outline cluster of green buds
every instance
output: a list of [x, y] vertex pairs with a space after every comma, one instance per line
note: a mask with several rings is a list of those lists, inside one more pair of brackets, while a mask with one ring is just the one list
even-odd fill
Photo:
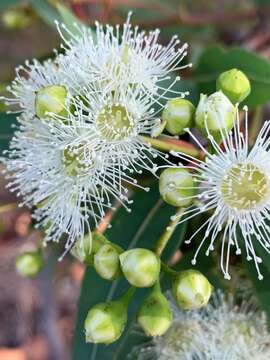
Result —
[[242, 102], [250, 93], [251, 89], [249, 80], [243, 72], [237, 69], [231, 69], [220, 74], [216, 83], [216, 92], [209, 95], [201, 94], [199, 102], [196, 108], [188, 99], [178, 98], [170, 99], [165, 106], [162, 115], [162, 119], [158, 121], [152, 133], [152, 137], [156, 137], [160, 135], [164, 129], [172, 135], [182, 135], [190, 128], [194, 127], [207, 136], [211, 135], [218, 141], [220, 141], [220, 131], [224, 130], [229, 131], [234, 125], [236, 109], [235, 104]]
[[[173, 316], [168, 300], [162, 293], [160, 285], [160, 273], [162, 268], [160, 257], [154, 252], [148, 249], [142, 248], [136, 248], [125, 251], [117, 245], [112, 243], [103, 235], [97, 232], [95, 232], [85, 237], [83, 241], [77, 241], [72, 251], [74, 256], [89, 266], [93, 266], [98, 274], [103, 278], [107, 280], [113, 280], [118, 276], [122, 276], [126, 279], [130, 286], [126, 293], [118, 299], [113, 301], [103, 303], [99, 303], [90, 308], [87, 314], [84, 325], [85, 329], [86, 342], [110, 344], [119, 338], [124, 330], [127, 320], [128, 307], [136, 288], [151, 288], [150, 292], [143, 301], [137, 314], [137, 320], [146, 335], [154, 337], [163, 335], [169, 328], [173, 320]], [[196, 309], [207, 304], [211, 295], [212, 287], [204, 275], [197, 271], [193, 270], [185, 271], [178, 273], [170, 269], [164, 265], [164, 272], [171, 277], [172, 283], [172, 291], [178, 305], [183, 309]]]

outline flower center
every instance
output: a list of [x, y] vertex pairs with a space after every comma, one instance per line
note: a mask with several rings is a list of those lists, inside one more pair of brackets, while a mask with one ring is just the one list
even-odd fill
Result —
[[134, 122], [127, 112], [126, 108], [118, 104], [115, 104], [111, 106], [106, 106], [100, 113], [97, 118], [97, 126], [102, 136], [106, 139], [110, 141], [118, 140], [122, 140], [130, 136], [134, 128]]
[[224, 200], [231, 208], [235, 208], [239, 210], [247, 210], [255, 208], [258, 204], [262, 202], [269, 193], [268, 188], [268, 181], [267, 177], [264, 172], [259, 169], [259, 168], [252, 164], [248, 163], [249, 164], [239, 164], [231, 168], [227, 174], [223, 179], [221, 185], [221, 191]]
[[62, 163], [68, 176], [73, 177], [78, 177], [87, 175], [91, 169], [93, 169], [95, 165], [95, 159], [93, 151], [89, 147], [85, 147], [85, 144], [80, 144], [76, 145], [67, 145], [62, 153]]

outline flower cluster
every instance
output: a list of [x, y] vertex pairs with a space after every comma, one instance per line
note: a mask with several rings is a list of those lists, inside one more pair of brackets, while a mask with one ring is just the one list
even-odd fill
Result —
[[[159, 30], [146, 33], [130, 25], [130, 14], [123, 28], [97, 25], [95, 34], [91, 29], [78, 26], [77, 34], [72, 34], [61, 24], [56, 25], [63, 40], [64, 54], [56, 54], [56, 58], [42, 63], [35, 60], [16, 70], [16, 78], [8, 89], [13, 96], [5, 100], [13, 112], [14, 106], [19, 106], [19, 128], [10, 144], [10, 149], [5, 160], [10, 189], [22, 197], [22, 203], [35, 208], [33, 217], [46, 229], [45, 243], [50, 240], [58, 241], [62, 235], [66, 235], [66, 252], [72, 247], [76, 238], [82, 239], [86, 232], [91, 234], [89, 223], [97, 224], [104, 216], [106, 209], [113, 208], [112, 200], [117, 198], [129, 211], [128, 188], [129, 184], [140, 187], [135, 176], [145, 170], [155, 173], [157, 168], [155, 158], [162, 155], [144, 140], [140, 135], [151, 135], [159, 122], [156, 114], [160, 111], [162, 99], [172, 94], [171, 88], [180, 78], [171, 78], [171, 73], [182, 68], [181, 61], [186, 54], [187, 45], [180, 46], [177, 37], [173, 37], [167, 47], [158, 43]], [[171, 85], [164, 87], [164, 80]]]
[[136, 359], [143, 360], [147, 359], [170, 360], [178, 359], [187, 360], [211, 360], [215, 359], [222, 360], [249, 360], [256, 359], [265, 360], [270, 357], [270, 335], [267, 329], [267, 321], [265, 315], [257, 311], [254, 306], [244, 301], [238, 306], [231, 296], [228, 300], [219, 292], [215, 294], [212, 301], [206, 308], [193, 312], [185, 312], [181, 311], [172, 304], [174, 311], [174, 319], [170, 328], [166, 334], [161, 337], [152, 339], [150, 343], [149, 342], [136, 347], [131, 354], [130, 359], [136, 353]]
[[[197, 256], [207, 242], [206, 255], [213, 251], [218, 238], [221, 240], [221, 268], [226, 279], [230, 279], [229, 268], [230, 255], [234, 248], [237, 256], [244, 252], [248, 261], [253, 260], [257, 270], [259, 280], [263, 278], [258, 265], [263, 261], [257, 254], [258, 247], [262, 247], [268, 254], [270, 246], [269, 238], [270, 200], [270, 170], [269, 166], [270, 152], [269, 153], [270, 143], [269, 137], [270, 121], [265, 122], [258, 135], [252, 149], [249, 149], [247, 107], [241, 114], [238, 110], [220, 90], [208, 96], [202, 95], [195, 113], [195, 124], [208, 141], [208, 148], [205, 144], [205, 140], [201, 136], [197, 136], [189, 129], [184, 129], [201, 150], [201, 159], [192, 156], [181, 152], [171, 151], [171, 154], [180, 160], [179, 166], [168, 167], [162, 172], [159, 182], [160, 192], [164, 200], [171, 205], [185, 207], [185, 211], [171, 218], [175, 221], [184, 222], [202, 213], [208, 213], [208, 217], [185, 242], [189, 243], [198, 236], [200, 241], [191, 264], [195, 265]], [[245, 95], [247, 92], [245, 82], [244, 84]], [[227, 75], [231, 78], [231, 72]], [[243, 95], [238, 92], [239, 97]]]

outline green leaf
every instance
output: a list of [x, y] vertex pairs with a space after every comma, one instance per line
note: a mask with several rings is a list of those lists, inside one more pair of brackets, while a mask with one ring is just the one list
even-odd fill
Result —
[[30, 4], [33, 8], [44, 21], [46, 23], [54, 28], [56, 28], [55, 24], [55, 20], [61, 22], [61, 17], [59, 13], [55, 7], [47, 2], [46, 0], [29, 0]]
[[[79, 25], [83, 25], [81, 21], [73, 14], [69, 8], [62, 4], [58, 3], [51, 5], [48, 1], [44, 0], [29, 0], [29, 1], [33, 8], [48, 25], [56, 29], [55, 21], [65, 24], [68, 30], [69, 30], [74, 34], [76, 34], [78, 30], [74, 25], [75, 22]], [[66, 34], [68, 38], [68, 34], [66, 33]]]
[[258, 299], [260, 305], [262, 309], [266, 314], [268, 319], [268, 323], [270, 326], [270, 303], [269, 301], [270, 295], [269, 276], [270, 274], [267, 268], [262, 264], [260, 264], [260, 268], [264, 276], [263, 280], [259, 280], [257, 272], [253, 262], [245, 260], [244, 258], [244, 263], [252, 281], [255, 291], [255, 293]]
[[211, 46], [205, 50], [199, 59], [194, 75], [197, 81], [200, 92], [209, 94], [216, 91], [216, 80], [219, 74], [224, 71], [235, 67], [243, 71], [248, 77], [251, 82], [251, 93], [245, 101], [245, 104], [252, 108], [264, 104], [270, 100], [270, 62], [255, 54], [247, 50], [240, 48], [234, 48], [226, 50], [218, 46]]
[[0, 112], [0, 153], [2, 153], [2, 151], [7, 149], [8, 147], [9, 142], [12, 137], [14, 130], [13, 125], [17, 124], [16, 123], [16, 114], [7, 114], [2, 112], [1, 114]]
[[1, 0], [0, 5], [0, 11], [2, 11], [9, 7], [18, 5], [23, 2], [21, 1], [23, 0]]
[[[82, 287], [80, 299], [78, 305], [78, 315], [75, 336], [73, 355], [73, 360], [121, 359], [125, 358], [127, 352], [139, 339], [135, 335], [130, 337], [130, 332], [132, 321], [139, 306], [143, 298], [149, 290], [145, 289], [138, 289], [130, 307], [129, 324], [121, 338], [113, 344], [108, 346], [86, 344], [84, 338], [83, 325], [86, 314], [90, 307], [99, 302], [115, 298], [125, 291], [129, 284], [123, 279], [111, 283], [101, 279], [90, 267], [86, 272]], [[133, 247], [140, 247], [153, 248], [157, 240], [164, 230], [169, 221], [170, 216], [174, 213], [174, 209], [161, 201], [157, 188], [152, 188], [149, 193], [142, 191], [136, 192], [133, 198], [134, 202], [131, 215], [122, 208], [119, 209], [112, 220], [112, 228], [107, 231], [106, 235], [110, 241], [116, 243], [124, 248]], [[185, 225], [182, 225], [177, 228], [168, 245], [166, 251], [164, 261], [168, 260], [179, 246], [184, 237]]]

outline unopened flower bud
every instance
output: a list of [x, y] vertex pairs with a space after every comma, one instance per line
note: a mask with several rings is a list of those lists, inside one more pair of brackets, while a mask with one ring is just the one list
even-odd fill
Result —
[[205, 276], [198, 271], [194, 270], [187, 270], [181, 272], [177, 275], [173, 281], [173, 285], [172, 290], [173, 290], [173, 294], [178, 305], [183, 309], [188, 310], [197, 309], [206, 306], [211, 296], [213, 287]]
[[50, 86], [44, 87], [38, 90], [36, 94], [35, 105], [36, 114], [38, 118], [43, 118], [47, 116], [51, 113], [62, 116], [66, 114], [66, 110], [67, 90], [65, 86], [57, 85]]
[[251, 88], [249, 80], [243, 72], [239, 70], [234, 68], [234, 69], [229, 70], [220, 74], [217, 80], [217, 90], [221, 90], [230, 100], [233, 104], [238, 103], [242, 101], [250, 94]]
[[162, 197], [165, 202], [173, 206], [185, 206], [189, 205], [192, 201], [195, 193], [195, 189], [192, 175], [186, 169], [177, 167], [172, 167], [164, 170], [161, 174], [159, 181], [159, 190]]
[[147, 249], [141, 248], [136, 248], [123, 252], [119, 257], [122, 271], [129, 283], [137, 287], [149, 287], [153, 285], [157, 280], [159, 276], [160, 270], [160, 260], [155, 253]]
[[28, 10], [22, 7], [15, 7], [17, 8], [12, 8], [5, 11], [2, 15], [2, 21], [5, 27], [11, 29], [22, 29], [28, 26], [32, 20], [31, 15]]
[[166, 121], [166, 129], [170, 134], [175, 135], [180, 135], [184, 133], [184, 128], [189, 128], [193, 126], [195, 109], [194, 105], [189, 101], [185, 99], [181, 98], [175, 98], [168, 101], [163, 111], [162, 116], [163, 120]]
[[78, 259], [80, 261], [88, 265], [92, 265], [94, 261], [94, 256], [98, 251], [104, 244], [108, 244], [110, 243], [108, 239], [102, 234], [98, 232], [88, 233], [83, 239], [78, 239], [73, 247], [71, 251], [72, 255]]
[[228, 98], [224, 95], [222, 91], [218, 91], [209, 96], [201, 94], [200, 99], [195, 115], [195, 119], [196, 127], [205, 135], [212, 135], [217, 141], [221, 141], [221, 133], [225, 131], [229, 131], [233, 127], [235, 119], [236, 110], [234, 106]]
[[40, 251], [28, 251], [30, 252], [25, 252], [16, 257], [16, 269], [19, 274], [25, 277], [33, 277], [37, 275], [40, 272], [44, 265], [44, 263], [42, 255]]
[[94, 256], [94, 267], [98, 274], [103, 278], [107, 280], [112, 280], [117, 277], [120, 273], [120, 268], [119, 253], [115, 247], [111, 244], [106, 244], [102, 246], [101, 247]]
[[121, 335], [125, 327], [127, 320], [127, 316], [128, 304], [131, 297], [133, 295], [134, 289], [130, 288], [124, 296], [118, 300], [107, 303], [100, 303], [94, 306], [89, 310], [86, 318], [84, 323], [86, 342], [94, 343], [98, 343], [109, 344], [117, 340]]
[[173, 318], [169, 303], [165, 296], [161, 293], [159, 284], [157, 284], [152, 291], [143, 302], [143, 303], [138, 313], [137, 318], [138, 323], [140, 324], [147, 336], [161, 336], [167, 331], [171, 324]]

